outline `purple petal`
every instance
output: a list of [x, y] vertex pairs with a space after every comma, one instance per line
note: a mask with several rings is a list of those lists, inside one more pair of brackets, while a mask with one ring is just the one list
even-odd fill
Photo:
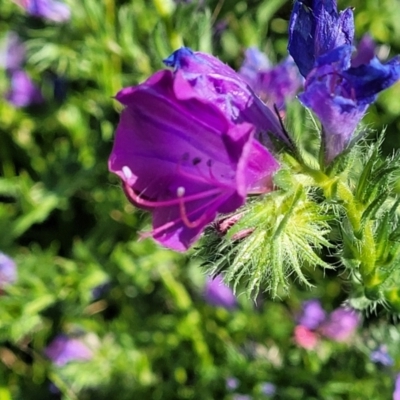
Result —
[[62, 366], [72, 361], [86, 361], [90, 360], [93, 356], [92, 352], [83, 342], [78, 339], [68, 337], [64, 335], [60, 335], [56, 337], [44, 351], [44, 353], [54, 364], [58, 366]]
[[342, 12], [338, 13], [335, 0], [296, 0], [291, 16], [289, 26], [289, 42], [288, 49], [302, 74], [305, 78], [315, 65], [316, 60], [322, 55], [342, 45], [351, 45], [354, 37], [354, 29], [353, 12], [349, 8]]
[[321, 333], [327, 337], [333, 340], [338, 342], [345, 341], [354, 333], [360, 321], [359, 315], [352, 309], [338, 308], [332, 312], [329, 316], [327, 320], [320, 328]]
[[117, 94], [117, 100], [128, 107], [122, 112], [108, 168], [123, 180], [126, 194], [135, 205], [153, 212], [153, 237], [165, 246], [179, 251], [186, 250], [199, 236], [207, 224], [213, 221], [218, 213], [232, 212], [242, 205], [248, 192], [258, 190], [261, 185], [271, 180], [271, 175], [279, 167], [273, 157], [252, 138], [252, 127], [248, 124], [233, 125], [218, 108], [200, 96], [179, 72], [174, 73], [164, 70], [155, 74], [139, 86], [124, 89]]
[[1, 52], [1, 65], [8, 71], [12, 71], [20, 69], [25, 59], [25, 46], [21, 41], [18, 35], [14, 32], [10, 31], [6, 36], [5, 45]]
[[400, 400], [400, 374], [397, 374], [395, 382], [395, 389], [393, 393], [393, 400]]
[[312, 299], [304, 302], [302, 306], [302, 312], [300, 316], [297, 321], [300, 325], [304, 326], [309, 329], [313, 330], [317, 328], [324, 321], [326, 317], [326, 313], [322, 307], [320, 302], [316, 299]]
[[382, 345], [370, 353], [370, 359], [372, 362], [381, 364], [385, 366], [391, 366], [395, 363], [394, 362], [393, 358], [388, 354], [386, 346]]
[[33, 82], [26, 72], [21, 70], [16, 70], [11, 73], [10, 83], [11, 87], [9, 91], [6, 95], [6, 99], [16, 107], [23, 107], [28, 106], [32, 104], [38, 104], [43, 102], [43, 98], [39, 89]]
[[27, 13], [33, 16], [47, 19], [56, 22], [64, 22], [70, 19], [71, 14], [69, 6], [59, 1], [51, 0], [15, 0], [15, 2], [25, 9]]
[[17, 274], [16, 265], [14, 261], [9, 257], [3, 253], [0, 252], [0, 289], [2, 289], [8, 285], [9, 284], [11, 284], [15, 282], [17, 278]]
[[[206, 284], [204, 290], [204, 297], [206, 301], [212, 305], [217, 306], [223, 307], [227, 309], [234, 309], [237, 305], [237, 300], [233, 292], [229, 287], [224, 284], [223, 279], [220, 275], [213, 278], [207, 278]], [[229, 389], [233, 389], [237, 388], [238, 384], [238, 380], [232, 381], [236, 378], [230, 378], [230, 380], [227, 380], [227, 388], [230, 383]], [[232, 384], [235, 383], [236, 385]]]
[[164, 62], [168, 66], [174, 67], [176, 71], [181, 71], [182, 75], [190, 84], [200, 97], [209, 101], [215, 105], [234, 123], [248, 122], [252, 125], [256, 135], [265, 135], [268, 131], [281, 139], [286, 140], [277, 116], [258, 98], [243, 78], [230, 67], [211, 55], [199, 52], [193, 52], [191, 49], [183, 47], [169, 56]]
[[363, 64], [367, 64], [372, 60], [375, 55], [375, 43], [371, 37], [367, 34], [362, 37], [358, 45], [356, 53], [352, 56], [351, 65], [353, 67], [357, 67]]

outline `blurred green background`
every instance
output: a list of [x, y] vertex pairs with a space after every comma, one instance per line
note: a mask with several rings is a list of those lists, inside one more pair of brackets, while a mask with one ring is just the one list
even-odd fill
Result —
[[[162, 249], [149, 239], [138, 241], [139, 233], [150, 228], [149, 217], [128, 203], [116, 177], [107, 172], [107, 164], [120, 107], [112, 97], [123, 87], [137, 84], [162, 67], [162, 60], [182, 44], [216, 55], [237, 69], [248, 46], [258, 45], [275, 63], [286, 56], [287, 30], [292, 2], [283, 0], [248, 1], [220, 0], [181, 2], [162, 0], [66, 0], [71, 9], [71, 19], [64, 23], [56, 23], [31, 16], [11, 1], [3, 0], [0, 5], [0, 35], [4, 37], [10, 31], [17, 32], [27, 47], [25, 69], [40, 87], [45, 98], [44, 104], [17, 109], [3, 98], [10, 84], [5, 69], [0, 69], [0, 210], [0, 250], [15, 259], [19, 279], [6, 288], [0, 298], [0, 400], [53, 399], [239, 399], [239, 394], [255, 399], [389, 399], [393, 390], [395, 373], [400, 370], [399, 335], [395, 322], [377, 314], [365, 317], [364, 324], [350, 344], [341, 344], [322, 339], [317, 351], [299, 348], [292, 338], [302, 300], [317, 297], [329, 312], [346, 299], [346, 282], [317, 270], [308, 272], [316, 287], [308, 292], [294, 281], [290, 296], [273, 302], [261, 295], [256, 303], [238, 294], [238, 308], [230, 310], [208, 304], [203, 296], [205, 278], [201, 263], [191, 252], [183, 255]], [[400, 53], [400, 4], [397, 0], [339, 1], [339, 9], [354, 5], [357, 39], [368, 31], [380, 46], [379, 53], [389, 57]], [[364, 121], [379, 130], [386, 126], [388, 134], [385, 151], [389, 154], [400, 145], [400, 83], [383, 93]], [[94, 354], [90, 361], [69, 363], [60, 367], [51, 362], [42, 352], [52, 339], [62, 333], [87, 340]], [[369, 352], [381, 343], [387, 343], [395, 362], [391, 368], [370, 362]], [[275, 384], [276, 393], [268, 396], [263, 389], [265, 382]], [[238, 380], [238, 387], [231, 389], [225, 381], [233, 376]], [[55, 82], [62, 83], [61, 94], [55, 91]]]

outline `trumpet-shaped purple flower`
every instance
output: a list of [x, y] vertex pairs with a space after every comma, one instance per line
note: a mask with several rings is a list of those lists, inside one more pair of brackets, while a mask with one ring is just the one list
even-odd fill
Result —
[[330, 162], [346, 148], [356, 127], [364, 115], [369, 105], [375, 101], [378, 93], [396, 82], [400, 77], [400, 57], [395, 58], [383, 65], [375, 56], [366, 64], [347, 68], [351, 61], [352, 46], [342, 46], [320, 57], [316, 66], [307, 77], [305, 85], [305, 92], [299, 95], [299, 98], [304, 105], [312, 109], [321, 121], [323, 128], [323, 135], [326, 163]]
[[14, 261], [9, 257], [3, 253], [0, 252], [0, 290], [5, 288], [7, 285], [15, 282], [17, 277], [16, 265]]
[[62, 366], [72, 361], [88, 361], [92, 359], [93, 355], [92, 351], [80, 340], [75, 338], [71, 338], [65, 335], [59, 335], [45, 348], [44, 353], [54, 364], [58, 366]]
[[343, 45], [352, 45], [354, 34], [354, 23], [352, 10], [349, 8], [338, 14], [336, 0], [296, 0], [291, 16], [289, 26], [289, 43], [288, 48], [290, 53], [297, 65], [301, 74], [306, 77], [314, 67], [318, 58], [334, 49]]
[[27, 11], [27, 13], [33, 16], [42, 18], [56, 22], [64, 22], [69, 20], [71, 14], [69, 6], [59, 1], [51, 0], [14, 0], [15, 2]]
[[287, 100], [294, 98], [301, 86], [303, 81], [296, 65], [291, 57], [287, 57], [283, 62], [275, 66], [271, 66], [265, 55], [256, 48], [248, 48], [245, 53], [245, 59], [239, 71], [239, 73], [243, 76], [254, 91], [267, 105], [272, 106], [276, 105], [279, 110], [283, 109]]
[[158, 72], [140, 85], [121, 90], [115, 98], [127, 107], [122, 113], [109, 163], [110, 170], [122, 179], [125, 192], [132, 203], [141, 208], [151, 211], [153, 216], [153, 237], [165, 246], [179, 251], [186, 250], [202, 232], [206, 225], [214, 220], [218, 213], [230, 213], [244, 204], [247, 193], [268, 191], [272, 174], [278, 167], [277, 161], [253, 137], [253, 128], [249, 123], [235, 124], [206, 96], [194, 89], [180, 70], [174, 72], [164, 70]]
[[235, 124], [246, 122], [252, 125], [256, 135], [263, 142], [269, 142], [266, 133], [268, 132], [285, 141], [287, 141], [277, 117], [272, 110], [267, 107], [253, 91], [244, 79], [234, 70], [213, 56], [202, 52], [193, 52], [190, 48], [182, 47], [163, 61], [168, 66], [175, 68], [175, 72], [180, 71], [183, 77], [202, 98], [207, 100], [216, 106]]
[[[237, 305], [237, 301], [236, 297], [233, 292], [228, 286], [224, 284], [222, 276], [218, 275], [213, 278], [207, 278], [204, 290], [204, 297], [207, 302], [215, 306], [219, 306], [228, 309], [234, 309]], [[230, 378], [227, 381], [227, 386], [233, 386], [228, 383], [236, 382], [236, 386], [232, 388], [234, 389], [238, 386], [238, 382], [234, 378]]]

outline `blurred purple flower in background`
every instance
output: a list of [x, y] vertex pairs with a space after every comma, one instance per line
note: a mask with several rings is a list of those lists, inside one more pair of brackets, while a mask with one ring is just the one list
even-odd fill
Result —
[[221, 275], [218, 275], [213, 278], [207, 277], [206, 283], [204, 289], [204, 297], [207, 302], [214, 306], [218, 306], [223, 307], [227, 309], [234, 309], [237, 305], [237, 299], [232, 290], [228, 286], [224, 284], [223, 279]]
[[276, 392], [276, 386], [273, 384], [269, 382], [265, 382], [261, 384], [261, 393], [267, 396], [273, 396]]
[[395, 382], [395, 388], [393, 394], [393, 400], [400, 400], [400, 374], [397, 374]]
[[240, 383], [238, 379], [234, 377], [228, 377], [226, 380], [226, 386], [227, 390], [232, 391], [238, 388]]
[[[180, 251], [186, 250], [199, 236], [207, 225], [215, 219], [218, 213], [230, 213], [243, 205], [248, 193], [261, 193], [270, 191], [272, 176], [279, 166], [273, 157], [253, 136], [253, 126], [247, 123], [234, 124], [228, 114], [214, 104], [218, 101], [206, 84], [196, 89], [188, 81], [187, 72], [163, 70], [156, 73], [139, 86], [122, 89], [115, 98], [126, 107], [121, 115], [112, 152], [109, 159], [109, 170], [121, 178], [128, 198], [134, 205], [152, 212], [153, 216], [153, 238], [165, 246]], [[185, 58], [178, 63], [185, 63]]]
[[370, 354], [370, 360], [375, 363], [380, 364], [384, 366], [391, 366], [395, 363], [394, 362], [393, 358], [388, 354], [387, 347], [384, 345], [380, 345], [377, 349], [373, 350]]
[[65, 335], [59, 335], [45, 348], [44, 353], [54, 364], [58, 366], [62, 366], [72, 361], [89, 361], [93, 356], [92, 351], [80, 340], [76, 338], [70, 338]]
[[239, 71], [239, 72], [258, 96], [268, 105], [272, 108], [275, 104], [281, 111], [285, 105], [285, 101], [293, 99], [302, 85], [303, 81], [296, 65], [291, 57], [288, 57], [278, 65], [272, 66], [267, 57], [255, 47], [250, 47], [245, 52], [245, 59]]
[[302, 312], [297, 321], [301, 325], [309, 329], [315, 329], [324, 321], [326, 317], [326, 313], [322, 307], [320, 302], [316, 299], [310, 299], [312, 300], [305, 301], [302, 305]]
[[4, 60], [3, 64], [9, 77], [10, 87], [5, 97], [8, 101], [16, 107], [25, 107], [34, 104], [38, 104], [43, 102], [43, 97], [38, 87], [34, 83], [27, 73], [23, 70], [23, 65], [25, 57], [25, 47], [19, 38], [17, 34], [13, 32], [9, 32], [6, 38], [6, 48], [3, 54]]
[[298, 345], [310, 349], [314, 348], [317, 343], [317, 338], [316, 333], [338, 342], [343, 342], [349, 339], [356, 329], [360, 322], [360, 316], [355, 310], [342, 307], [336, 309], [329, 314], [324, 311], [318, 299], [312, 299], [303, 303], [302, 308], [302, 312], [297, 320], [298, 324], [295, 329], [295, 340]]
[[8, 284], [11, 284], [15, 282], [17, 278], [17, 274], [16, 265], [14, 261], [8, 256], [1, 252], [0, 253], [0, 291], [5, 288]]
[[27, 13], [33, 16], [42, 18], [56, 22], [64, 22], [70, 19], [71, 14], [69, 6], [60, 1], [50, 0], [14, 0], [14, 2], [26, 10]]

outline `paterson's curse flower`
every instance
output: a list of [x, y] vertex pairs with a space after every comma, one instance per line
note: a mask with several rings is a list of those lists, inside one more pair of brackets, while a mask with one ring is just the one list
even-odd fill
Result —
[[174, 72], [167, 70], [158, 71], [145, 82], [137, 86], [122, 89], [115, 98], [126, 107], [121, 115], [108, 168], [122, 179], [125, 193], [133, 204], [151, 212], [153, 217], [153, 237], [165, 246], [180, 251], [186, 250], [196, 239], [207, 225], [215, 219], [218, 213], [229, 213], [243, 206], [247, 193], [261, 193], [269, 190], [272, 175], [278, 167], [277, 162], [263, 146], [253, 138], [254, 126], [248, 123], [233, 123], [229, 113], [224, 113], [216, 104], [217, 98], [210, 98], [207, 85], [203, 85], [203, 92], [195, 89], [180, 69]]
[[190, 48], [182, 47], [170, 55], [164, 62], [167, 66], [174, 67], [176, 72], [180, 71], [183, 77], [200, 97], [212, 103], [216, 106], [235, 124], [246, 122], [253, 125], [256, 137], [263, 143], [269, 143], [267, 132], [284, 141], [287, 142], [286, 136], [275, 113], [266, 105], [260, 99], [249, 86], [245, 79], [230, 67], [211, 55], [200, 52], [193, 52]]
[[223, 307], [227, 309], [231, 309], [235, 308], [237, 304], [237, 300], [233, 292], [229, 287], [224, 284], [223, 279], [219, 274], [213, 278], [208, 277], [205, 285], [204, 292], [204, 297], [207, 302], [215, 306]]
[[59, 1], [51, 0], [14, 0], [16, 4], [17, 4], [26, 10], [27, 13], [33, 16], [47, 19], [56, 22], [62, 22], [70, 20], [70, 10], [69, 6]]
[[289, 26], [289, 41], [288, 48], [290, 53], [297, 65], [301, 74], [306, 77], [315, 65], [317, 58], [342, 45], [352, 45], [354, 34], [354, 28], [353, 11], [349, 8], [342, 12], [338, 13], [337, 9], [336, 0], [296, 0], [294, 6], [291, 16]]
[[89, 361], [93, 356], [92, 351], [80, 340], [76, 338], [71, 338], [65, 335], [59, 335], [45, 348], [44, 353], [54, 364], [58, 366], [62, 366], [72, 361]]
[[266, 56], [254, 47], [246, 49], [245, 55], [245, 59], [239, 71], [239, 72], [258, 96], [268, 105], [272, 107], [275, 105], [280, 110], [284, 109], [285, 105], [285, 101], [293, 99], [302, 85], [303, 80], [296, 65], [290, 56], [276, 66], [272, 66]]

